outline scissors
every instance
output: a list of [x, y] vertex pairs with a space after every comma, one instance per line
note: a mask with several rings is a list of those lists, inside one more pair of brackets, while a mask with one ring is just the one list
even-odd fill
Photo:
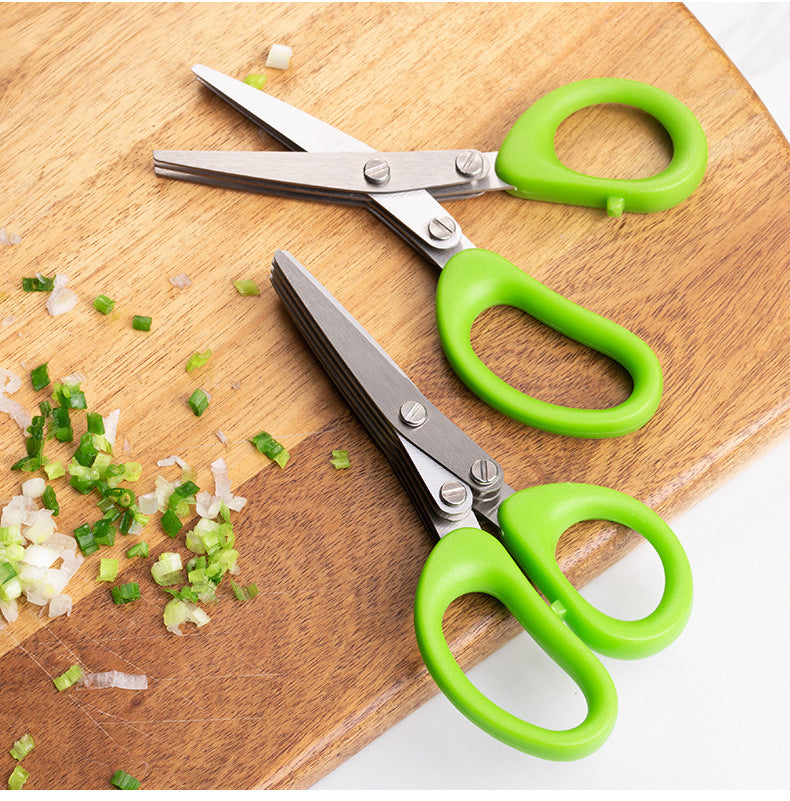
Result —
[[[545, 759], [566, 760], [582, 758], [601, 746], [614, 726], [618, 700], [611, 677], [590, 649], [617, 658], [638, 658], [653, 654], [673, 641], [685, 626], [692, 604], [692, 578], [686, 554], [673, 532], [657, 514], [636, 499], [615, 490], [583, 483], [554, 483], [515, 491], [504, 482], [502, 466], [442, 414], [338, 301], [290, 254], [278, 250], [272, 259], [271, 282], [299, 330], [334, 384], [391, 464], [428, 530], [439, 537], [421, 572], [415, 596], [414, 623], [419, 652], [437, 685], [457, 708], [484, 731], [512, 747]], [[555, 730], [532, 724], [501, 708], [476, 689], [456, 661], [443, 635], [442, 622], [446, 608], [458, 597], [478, 591], [499, 599], [538, 643], [575, 681], [588, 701], [587, 717], [573, 729]], [[588, 603], [562, 574], [554, 556], [561, 533], [578, 522], [598, 519], [616, 522], [640, 532], [658, 552], [665, 575], [664, 593], [654, 611], [640, 620], [620, 620], [604, 614]], [[482, 519], [500, 538], [481, 529]]]
[[[196, 65], [192, 68], [199, 81], [291, 150], [307, 152], [183, 151], [153, 151], [155, 172], [162, 176], [232, 188], [336, 202], [363, 204], [441, 271], [436, 298], [437, 327], [448, 361], [465, 384], [488, 404], [520, 422], [559, 434], [596, 438], [618, 436], [637, 430], [651, 418], [660, 403], [663, 382], [659, 362], [648, 344], [625, 328], [564, 298], [492, 251], [475, 248], [437, 199], [456, 199], [502, 190], [518, 197], [605, 208], [610, 215], [666, 210], [688, 197], [702, 180], [707, 164], [707, 142], [697, 119], [684, 104], [657, 87], [621, 78], [586, 79], [563, 86], [542, 97], [519, 118], [496, 154], [473, 150], [381, 153], [326, 123], [270, 95], [208, 67]], [[471, 345], [473, 321], [487, 308], [497, 305], [512, 305], [572, 339], [617, 361], [632, 376], [632, 392], [625, 401], [605, 409], [577, 408], [541, 401], [506, 383], [483, 363]], [[568, 169], [556, 158], [554, 137], [561, 122], [580, 108], [607, 102], [636, 106], [656, 118], [669, 134], [675, 151], [666, 169], [645, 179], [609, 179], [585, 175]]]

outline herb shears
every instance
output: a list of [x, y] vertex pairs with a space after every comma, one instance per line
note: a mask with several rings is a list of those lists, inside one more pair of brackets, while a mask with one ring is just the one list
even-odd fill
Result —
[[[554, 483], [515, 491], [504, 482], [502, 466], [438, 410], [338, 301], [291, 255], [280, 250], [273, 257], [271, 281], [297, 327], [332, 381], [389, 461], [428, 530], [440, 538], [424, 565], [415, 594], [414, 623], [418, 646], [430, 674], [450, 701], [480, 728], [510, 746], [543, 758], [568, 761], [588, 755], [605, 741], [616, 722], [617, 698], [611, 677], [592, 651], [619, 658], [640, 658], [657, 652], [676, 638], [689, 618], [692, 600], [691, 570], [682, 546], [666, 523], [644, 504], [621, 492], [590, 484]], [[586, 718], [573, 728], [555, 730], [524, 721], [493, 703], [474, 686], [457, 663], [441, 629], [445, 611], [455, 598], [475, 591], [489, 594], [502, 602], [543, 649], [569, 674], [584, 694], [588, 706]], [[554, 554], [562, 532], [580, 521], [601, 519], [620, 523], [641, 533], [658, 552], [665, 575], [664, 593], [653, 612], [639, 620], [621, 620], [606, 615], [589, 604], [562, 574]], [[481, 522], [496, 535], [485, 533]]]
[[[439, 204], [440, 199], [472, 197], [487, 191], [505, 191], [517, 197], [604, 208], [614, 217], [624, 211], [651, 212], [668, 209], [688, 197], [702, 180], [708, 160], [704, 132], [690, 110], [678, 100], [655, 86], [618, 78], [594, 78], [565, 85], [536, 101], [517, 121], [496, 154], [471, 150], [382, 153], [292, 105], [206, 66], [192, 67], [199, 81], [287, 147], [298, 152], [196, 151], [153, 151], [155, 169], [158, 175], [219, 186], [334, 202], [362, 204], [441, 270], [436, 298], [437, 329], [448, 360], [463, 382], [488, 404], [519, 421], [560, 434], [585, 437], [607, 437], [627, 434], [647, 423], [659, 405], [663, 385], [660, 364], [649, 345], [626, 328], [576, 304], [537, 281], [494, 252], [477, 248], [464, 235], [458, 222]], [[617, 361], [632, 377], [632, 392], [623, 402], [608, 408], [575, 408], [546, 402], [522, 392], [495, 375], [478, 357], [471, 344], [472, 324], [484, 310], [497, 304], [517, 307], [555, 330]], [[635, 179], [606, 179], [574, 172], [560, 162], [554, 150], [555, 133], [563, 120], [582, 107], [612, 102], [638, 107], [657, 119], [670, 135], [674, 150], [669, 166], [651, 177]]]

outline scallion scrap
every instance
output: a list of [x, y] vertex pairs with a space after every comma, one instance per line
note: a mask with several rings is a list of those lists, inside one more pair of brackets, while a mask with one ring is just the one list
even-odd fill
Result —
[[105, 315], [109, 314], [114, 308], [116, 302], [105, 295], [101, 294], [93, 300], [93, 306], [100, 312]]
[[149, 316], [134, 315], [132, 323], [132, 327], [134, 330], [145, 331], [151, 331], [152, 318]]
[[28, 771], [24, 769], [21, 765], [17, 764], [8, 779], [8, 790], [21, 790], [26, 782], [30, 775]]
[[257, 89], [262, 90], [266, 82], [266, 76], [261, 74], [255, 73], [249, 73], [244, 79], [244, 83], [245, 83]]
[[247, 296], [256, 296], [261, 294], [260, 289], [256, 282], [251, 279], [234, 280], [234, 285], [240, 295]]
[[200, 389], [196, 389], [188, 399], [188, 404], [195, 415], [199, 417], [205, 412], [208, 407], [210, 398], [204, 390]]
[[15, 742], [10, 750], [11, 756], [18, 761], [20, 761], [28, 754], [32, 751], [35, 746], [35, 742], [31, 734], [27, 733]]
[[191, 372], [203, 366], [208, 362], [212, 355], [212, 349], [208, 349], [202, 353], [198, 352], [194, 353], [187, 361], [185, 367], [186, 372]]
[[97, 581], [114, 581], [117, 576], [119, 568], [119, 564], [118, 559], [112, 558], [101, 558], [100, 565]]
[[290, 457], [289, 453], [282, 444], [278, 442], [270, 435], [266, 431], [262, 431], [249, 440], [256, 449], [284, 469]]
[[138, 582], [129, 582], [124, 584], [111, 588], [110, 592], [113, 600], [116, 605], [120, 605], [140, 599], [141, 595]]
[[50, 381], [48, 370], [48, 363], [43, 363], [43, 364], [33, 369], [30, 374], [32, 386], [35, 391], [38, 391], [49, 385]]
[[83, 677], [83, 670], [79, 665], [74, 664], [66, 671], [53, 679], [53, 683], [60, 693], [61, 692], [69, 688], [78, 682]]
[[330, 462], [337, 470], [350, 468], [349, 454], [347, 450], [333, 450]]
[[50, 278], [46, 277], [39, 273], [34, 277], [22, 277], [22, 289], [26, 292], [51, 292], [54, 288], [54, 277]]
[[111, 784], [118, 789], [123, 790], [134, 790], [138, 789], [141, 782], [123, 770], [119, 769], [114, 772], [114, 773], [110, 780]]

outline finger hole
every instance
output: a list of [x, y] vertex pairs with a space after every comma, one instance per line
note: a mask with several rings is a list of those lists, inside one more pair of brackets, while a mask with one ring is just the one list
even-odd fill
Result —
[[591, 176], [612, 179], [636, 179], [650, 177], [663, 171], [670, 164], [673, 154], [672, 139], [663, 125], [654, 117], [641, 109], [619, 104], [599, 104], [584, 108], [570, 115], [560, 124], [555, 135], [555, 152], [562, 163], [570, 169]]

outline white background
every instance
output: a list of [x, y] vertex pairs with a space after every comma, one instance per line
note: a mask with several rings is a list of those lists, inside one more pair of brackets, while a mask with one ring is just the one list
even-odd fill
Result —
[[[318, 783], [313, 790], [454, 789], [568, 790], [573, 789], [790, 789], [790, 679], [787, 575], [790, 562], [790, 443], [787, 439], [672, 524], [690, 557], [695, 579], [695, 603], [690, 623], [678, 641], [657, 656], [632, 662], [603, 660], [617, 687], [620, 709], [615, 731], [600, 750], [582, 761], [567, 763], [546, 762], [516, 752], [480, 732], [440, 694]], [[749, 81], [790, 140], [790, 4], [690, 3], [689, 7]], [[526, 635], [521, 635], [468, 674], [480, 689], [512, 712], [545, 716], [536, 722], [575, 722], [580, 718], [579, 694], [538, 652]], [[644, 545], [587, 587], [583, 594], [613, 614], [620, 604], [644, 603], [658, 597], [661, 585], [652, 549]], [[553, 688], [546, 710], [528, 697], [530, 687]], [[625, 596], [617, 593], [622, 581], [629, 587]]]

